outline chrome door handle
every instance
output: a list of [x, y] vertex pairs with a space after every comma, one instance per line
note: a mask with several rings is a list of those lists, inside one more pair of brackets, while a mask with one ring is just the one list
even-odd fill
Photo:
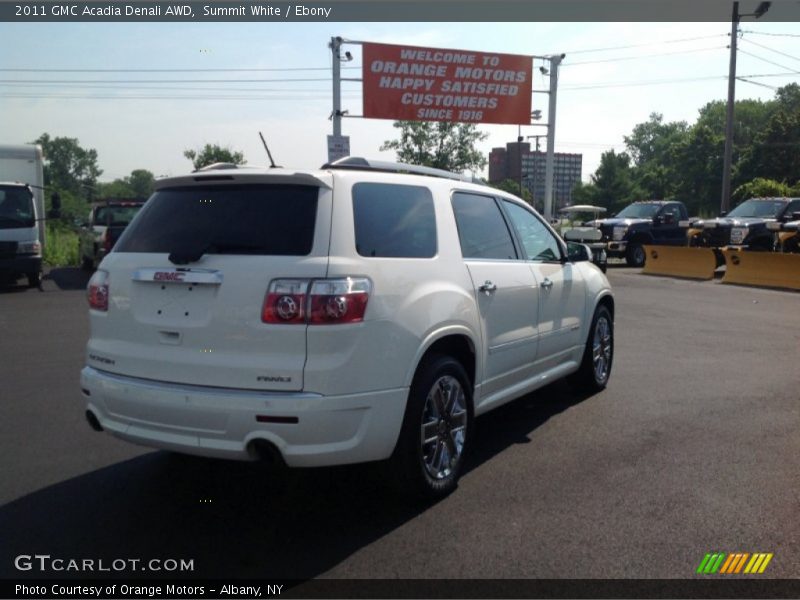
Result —
[[540, 285], [542, 288], [549, 289], [553, 287], [553, 283], [549, 278], [545, 278], [541, 283]]
[[487, 280], [479, 287], [479, 291], [487, 294], [488, 295], [496, 291], [498, 286], [489, 280]]

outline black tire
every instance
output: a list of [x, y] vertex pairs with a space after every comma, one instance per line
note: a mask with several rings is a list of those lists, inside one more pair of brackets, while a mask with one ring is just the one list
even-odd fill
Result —
[[640, 268], [644, 266], [646, 260], [646, 256], [644, 248], [641, 244], [629, 244], [626, 250], [625, 259], [628, 266], [633, 267]]
[[[449, 494], [456, 488], [471, 441], [473, 426], [472, 386], [462, 365], [450, 356], [433, 355], [426, 358], [419, 366], [411, 387], [402, 427], [396, 447], [389, 464], [391, 480], [403, 493], [427, 500], [436, 500]], [[428, 444], [423, 442], [424, 421], [427, 421], [429, 436], [433, 435], [433, 439]], [[445, 406], [444, 415], [437, 414], [439, 406]], [[438, 397], [445, 405], [436, 402], [437, 389], [440, 393]]]
[[[595, 392], [603, 390], [606, 386], [610, 377], [613, 360], [614, 345], [613, 328], [613, 320], [610, 312], [606, 306], [600, 304], [595, 311], [589, 331], [581, 364], [579, 369], [571, 378], [571, 382], [579, 388], [586, 391]], [[605, 361], [605, 366], [602, 375], [599, 371], [595, 355], [595, 346], [598, 342], [598, 335], [601, 337], [601, 342], [598, 349]], [[605, 326], [607, 333], [607, 341], [602, 342], [603, 335], [602, 330]], [[601, 331], [597, 331], [600, 324]]]
[[29, 288], [41, 288], [41, 272], [32, 272], [26, 274], [27, 279]]

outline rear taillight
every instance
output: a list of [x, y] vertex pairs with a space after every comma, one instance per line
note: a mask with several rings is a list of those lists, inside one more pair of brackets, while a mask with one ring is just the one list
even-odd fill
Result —
[[370, 289], [369, 280], [361, 278], [347, 278], [341, 279], [318, 280], [312, 283], [309, 302], [309, 323], [313, 325], [349, 323], [362, 321], [366, 310]]
[[109, 275], [107, 271], [99, 270], [94, 273], [87, 286], [87, 295], [90, 309], [101, 311], [108, 311], [109, 283]]
[[271, 281], [262, 310], [262, 321], [266, 323], [281, 324], [306, 324], [317, 325], [350, 323], [363, 321], [371, 288], [369, 280], [365, 278], [338, 278], [321, 280], [301, 280], [283, 279]]
[[272, 281], [269, 286], [262, 310], [262, 319], [263, 323], [292, 324], [305, 323], [306, 307], [306, 297], [310, 281], [304, 280], [281, 279]]

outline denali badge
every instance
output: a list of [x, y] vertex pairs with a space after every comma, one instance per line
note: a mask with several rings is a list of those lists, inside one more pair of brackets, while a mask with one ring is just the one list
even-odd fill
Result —
[[256, 381], [265, 382], [269, 382], [288, 383], [292, 381], [292, 377], [274, 376], [258, 376]]

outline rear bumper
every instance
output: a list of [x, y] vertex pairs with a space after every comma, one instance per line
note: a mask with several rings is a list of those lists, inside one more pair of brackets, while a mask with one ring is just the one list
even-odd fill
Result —
[[42, 266], [42, 260], [41, 256], [19, 256], [12, 258], [4, 258], [0, 259], [0, 273], [16, 276], [19, 276], [30, 273], [40, 273]]
[[[86, 366], [81, 373], [81, 386], [87, 401], [87, 408], [106, 431], [120, 438], [137, 444], [197, 455], [244, 460], [254, 459], [253, 442], [263, 440], [275, 445], [289, 467], [306, 467], [343, 464], [386, 459], [393, 453], [403, 419], [408, 392], [407, 388], [341, 396], [325, 396], [307, 393], [276, 393], [172, 384], [110, 374]], [[258, 418], [283, 417], [296, 422], [258, 422]]]

